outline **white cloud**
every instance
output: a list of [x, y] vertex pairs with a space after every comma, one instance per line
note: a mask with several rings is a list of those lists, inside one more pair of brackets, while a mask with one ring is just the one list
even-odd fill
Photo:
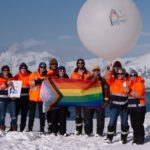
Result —
[[71, 40], [75, 39], [75, 37], [71, 35], [61, 35], [57, 38], [60, 40]]
[[24, 41], [21, 43], [24, 48], [28, 48], [38, 46], [39, 46], [47, 43], [44, 41], [36, 40], [32, 38], [31, 39]]
[[150, 37], [150, 32], [143, 32], [142, 35], [144, 37]]
[[30, 50], [37, 49], [41, 46], [42, 46], [47, 43], [45, 42], [47, 41], [42, 41], [34, 39], [35, 38], [30, 38], [30, 39], [23, 41], [19, 43], [15, 43], [8, 47], [9, 48], [5, 51], [7, 51], [15, 53], [21, 51], [25, 51], [23, 50], [27, 51]]

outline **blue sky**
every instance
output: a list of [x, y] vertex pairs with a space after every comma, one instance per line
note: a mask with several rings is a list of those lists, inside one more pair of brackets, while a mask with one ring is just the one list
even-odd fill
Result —
[[[77, 34], [76, 23], [78, 14], [80, 9], [86, 0], [0, 0], [0, 51], [19, 49], [20, 51], [29, 50], [48, 50], [56, 56], [60, 57], [66, 61], [74, 59], [77, 59], [80, 55], [86, 58], [91, 58], [95, 56], [86, 50], [80, 41]], [[137, 45], [127, 56], [135, 56], [150, 52], [150, 0], [134, 0], [138, 7], [141, 13], [143, 21], [143, 29], [141, 37]], [[67, 56], [62, 54], [67, 53]]]

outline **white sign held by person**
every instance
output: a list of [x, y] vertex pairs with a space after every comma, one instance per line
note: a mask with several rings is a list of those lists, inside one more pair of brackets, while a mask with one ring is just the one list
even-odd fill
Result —
[[8, 89], [8, 96], [11, 98], [20, 98], [21, 93], [22, 81], [14, 81], [13, 79], [12, 84]]

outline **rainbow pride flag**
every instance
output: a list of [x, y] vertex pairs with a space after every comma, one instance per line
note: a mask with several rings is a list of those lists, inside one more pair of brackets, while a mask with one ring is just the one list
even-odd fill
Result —
[[72, 106], [91, 107], [101, 106], [103, 105], [103, 101], [102, 88], [100, 83], [98, 80], [97, 82], [89, 80], [82, 80], [64, 79], [56, 79], [58, 78], [52, 79], [48, 79], [48, 78], [44, 80], [41, 87], [40, 95], [43, 102], [43, 112], [47, 112], [53, 106]]

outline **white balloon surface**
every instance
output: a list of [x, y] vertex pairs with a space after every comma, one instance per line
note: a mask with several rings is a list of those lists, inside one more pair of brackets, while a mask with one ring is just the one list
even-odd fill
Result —
[[87, 0], [81, 9], [78, 18], [77, 22], [77, 26], [78, 32], [80, 39], [85, 47], [90, 51], [99, 56], [107, 60], [111, 61], [118, 58], [122, 56], [130, 50], [131, 50], [136, 43], [140, 35], [141, 31], [142, 23], [139, 11], [135, 4], [132, 0]]

